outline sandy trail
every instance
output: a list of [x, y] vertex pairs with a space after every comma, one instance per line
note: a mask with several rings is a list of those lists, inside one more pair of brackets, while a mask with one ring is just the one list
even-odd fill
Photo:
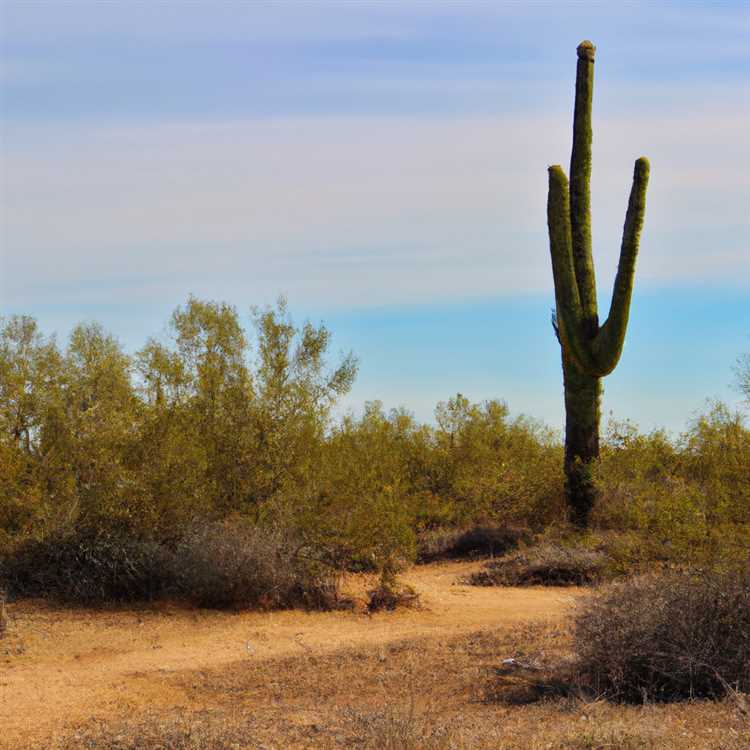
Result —
[[[214, 668], [242, 661], [250, 662], [285, 656], [321, 654], [345, 648], [374, 646], [408, 638], [443, 638], [498, 625], [561, 620], [578, 594], [574, 590], [485, 588], [457, 585], [457, 577], [480, 567], [482, 563], [446, 563], [412, 568], [402, 579], [420, 592], [422, 608], [370, 615], [350, 612], [306, 613], [298, 611], [232, 614], [171, 607], [101, 611], [52, 608], [39, 602], [10, 605], [11, 632], [0, 644], [0, 748], [21, 748], [32, 741], [49, 738], [73, 724], [89, 719], [158, 707], [188, 706], [191, 700], [164, 676], [175, 672]], [[363, 591], [369, 580], [354, 576], [346, 584], [355, 594]]]

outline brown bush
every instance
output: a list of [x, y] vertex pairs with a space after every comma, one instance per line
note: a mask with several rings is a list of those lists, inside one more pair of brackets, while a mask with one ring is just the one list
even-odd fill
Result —
[[683, 572], [633, 579], [617, 584], [582, 604], [575, 621], [574, 646], [578, 658], [581, 678], [591, 687], [613, 698], [631, 701], [666, 700], [722, 696], [733, 690], [750, 691], [750, 568], [740, 572], [721, 573]]
[[4, 591], [0, 588], [0, 638], [4, 637], [7, 631], [8, 627], [8, 619], [5, 606], [6, 602], [6, 596]]
[[608, 561], [607, 557], [602, 551], [576, 548], [568, 548], [553, 544], [545, 544], [528, 549], [517, 551], [487, 565], [485, 569], [469, 576], [467, 582], [472, 585], [489, 586], [529, 586], [534, 585], [557, 586], [589, 585], [599, 582], [604, 578]]
[[424, 532], [418, 537], [418, 562], [425, 563], [441, 560], [466, 558], [471, 559], [503, 555], [517, 547], [520, 541], [527, 537], [528, 533], [522, 529], [503, 526], [487, 525], [479, 525], [468, 528], [454, 529], [436, 529]]
[[367, 608], [369, 612], [374, 612], [384, 610], [394, 610], [400, 607], [412, 607], [417, 605], [419, 601], [419, 594], [410, 587], [406, 586], [398, 589], [396, 586], [381, 582], [376, 588], [368, 592], [368, 603]]
[[171, 554], [164, 546], [152, 541], [109, 532], [95, 532], [80, 531], [54, 533], [41, 540], [29, 539], [4, 555], [0, 562], [0, 584], [6, 588], [9, 597], [45, 597], [72, 603], [89, 604], [118, 601], [151, 600], [164, 594], [171, 584]]
[[319, 564], [306, 549], [280, 529], [259, 528], [245, 521], [234, 521], [210, 524], [201, 524], [185, 535], [176, 548], [174, 559], [176, 567], [174, 574], [177, 593], [200, 606], [215, 608], [256, 608], [269, 609], [299, 606], [316, 609], [329, 609], [337, 603], [337, 592], [334, 575], [330, 569]]
[[111, 533], [69, 533], [26, 542], [0, 560], [0, 582], [12, 597], [28, 596], [50, 598], [72, 603], [92, 604], [128, 601], [147, 601], [165, 597], [184, 599], [199, 606], [217, 608], [256, 608], [269, 609], [299, 606], [310, 608], [329, 608], [337, 604], [335, 578], [331, 570], [319, 564], [283, 530], [256, 527], [244, 520], [198, 524], [172, 545]]

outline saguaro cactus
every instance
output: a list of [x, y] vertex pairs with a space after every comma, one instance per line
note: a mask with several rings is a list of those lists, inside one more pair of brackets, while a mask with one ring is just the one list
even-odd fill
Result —
[[599, 437], [601, 378], [613, 371], [621, 355], [629, 314], [635, 267], [645, 210], [645, 199], [649, 173], [649, 162], [644, 156], [636, 160], [632, 186], [625, 221], [619, 261], [608, 318], [603, 325], [599, 325], [594, 266], [592, 258], [590, 195], [592, 126], [591, 117], [595, 47], [590, 41], [583, 41], [578, 48], [573, 140], [570, 168], [570, 185], [562, 168], [557, 165], [549, 167], [548, 224], [556, 304], [555, 329], [561, 346], [566, 414], [565, 463], [566, 491], [572, 521], [578, 526], [586, 526], [595, 500], [595, 492], [591, 478], [591, 464], [599, 456]]

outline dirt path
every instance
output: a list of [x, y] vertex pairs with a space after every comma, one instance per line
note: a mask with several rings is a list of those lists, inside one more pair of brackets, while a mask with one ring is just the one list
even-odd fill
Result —
[[[189, 698], [162, 678], [169, 673], [219, 667], [242, 661], [261, 661], [282, 656], [322, 654], [344, 648], [374, 646], [414, 637], [441, 638], [505, 624], [561, 620], [578, 593], [571, 590], [478, 588], [455, 584], [457, 577], [482, 565], [477, 563], [446, 563], [412, 568], [402, 579], [421, 593], [422, 608], [368, 616], [360, 613], [320, 613], [288, 612], [229, 614], [171, 607], [106, 611], [54, 609], [39, 603], [20, 603], [9, 607], [11, 622], [10, 633], [0, 644], [0, 748], [20, 748], [33, 741], [49, 738], [72, 724], [88, 719], [148, 708], [188, 706]], [[355, 594], [363, 592], [369, 581], [355, 576], [346, 584]]]

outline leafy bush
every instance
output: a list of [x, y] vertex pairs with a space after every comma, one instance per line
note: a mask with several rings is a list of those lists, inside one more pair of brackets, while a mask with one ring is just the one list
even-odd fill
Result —
[[[512, 418], [504, 401], [473, 403], [460, 394], [436, 406], [434, 424], [420, 424], [405, 408], [385, 412], [379, 402], [366, 403], [362, 416], [334, 417], [337, 400], [350, 389], [358, 365], [351, 355], [329, 362], [331, 335], [324, 325], [293, 325], [283, 299], [276, 307], [256, 311], [249, 331], [233, 306], [191, 298], [173, 313], [165, 340], [150, 340], [132, 357], [98, 324], [77, 325], [64, 348], [40, 332], [34, 319], [22, 315], [0, 320], [0, 553], [16, 573], [15, 589], [77, 599], [149, 598], [175, 586], [158, 560], [175, 552], [174, 545], [189, 525], [240, 516], [265, 525], [279, 517], [308, 553], [340, 569], [378, 571], [390, 577], [415, 559], [505, 554], [515, 547], [512, 528], [526, 528], [536, 534], [555, 527], [567, 515], [563, 493], [563, 448], [558, 434], [525, 417]], [[717, 403], [676, 439], [661, 431], [641, 435], [632, 424], [611, 423], [595, 473], [599, 499], [592, 516], [592, 528], [613, 538], [607, 550], [619, 572], [652, 569], [654, 561], [722, 568], [742, 558], [750, 544], [750, 433], [742, 417]], [[565, 578], [571, 561], [562, 561], [547, 577]], [[532, 567], [520, 558], [497, 569]], [[40, 572], [21, 562], [25, 558], [39, 560]], [[83, 577], [72, 581], [64, 571], [75, 571]]]
[[620, 545], [617, 553], [626, 567], [649, 569], [653, 561], [714, 567], [721, 567], [743, 560], [750, 543], [750, 486], [746, 469], [750, 462], [750, 434], [741, 415], [733, 413], [720, 404], [713, 404], [708, 413], [697, 418], [686, 433], [673, 441], [662, 430], [643, 435], [630, 423], [610, 423], [602, 449], [602, 457], [595, 473], [600, 497], [591, 520], [597, 528], [630, 535], [632, 544]]
[[449, 500], [454, 524], [460, 525], [488, 518], [500, 524], [526, 525], [539, 529], [564, 516], [562, 461], [562, 448], [556, 435], [539, 423], [524, 417], [510, 420], [508, 405], [496, 399], [474, 404], [460, 394], [446, 402], [438, 403], [435, 412], [437, 426], [432, 437], [432, 448], [425, 466], [425, 476], [428, 488], [435, 494]]
[[414, 418], [396, 411], [386, 414], [379, 402], [368, 402], [360, 420], [348, 414], [331, 431], [319, 454], [319, 460], [303, 486], [292, 487], [283, 501], [284, 522], [296, 526], [299, 534], [320, 551], [331, 564], [341, 569], [395, 573], [415, 557], [415, 514], [419, 496], [410, 477], [408, 455], [415, 428]]
[[490, 586], [524, 586], [539, 585], [554, 586], [589, 585], [599, 582], [604, 577], [609, 559], [602, 551], [582, 548], [568, 548], [561, 546], [548, 543], [512, 553], [488, 564], [485, 569], [469, 576], [468, 581], [471, 585]]
[[606, 692], [610, 697], [629, 701], [666, 700], [722, 696], [731, 690], [750, 691], [750, 567], [740, 572], [717, 573], [685, 572], [631, 579], [615, 585], [583, 603], [575, 619], [574, 646], [582, 679], [598, 692]]

